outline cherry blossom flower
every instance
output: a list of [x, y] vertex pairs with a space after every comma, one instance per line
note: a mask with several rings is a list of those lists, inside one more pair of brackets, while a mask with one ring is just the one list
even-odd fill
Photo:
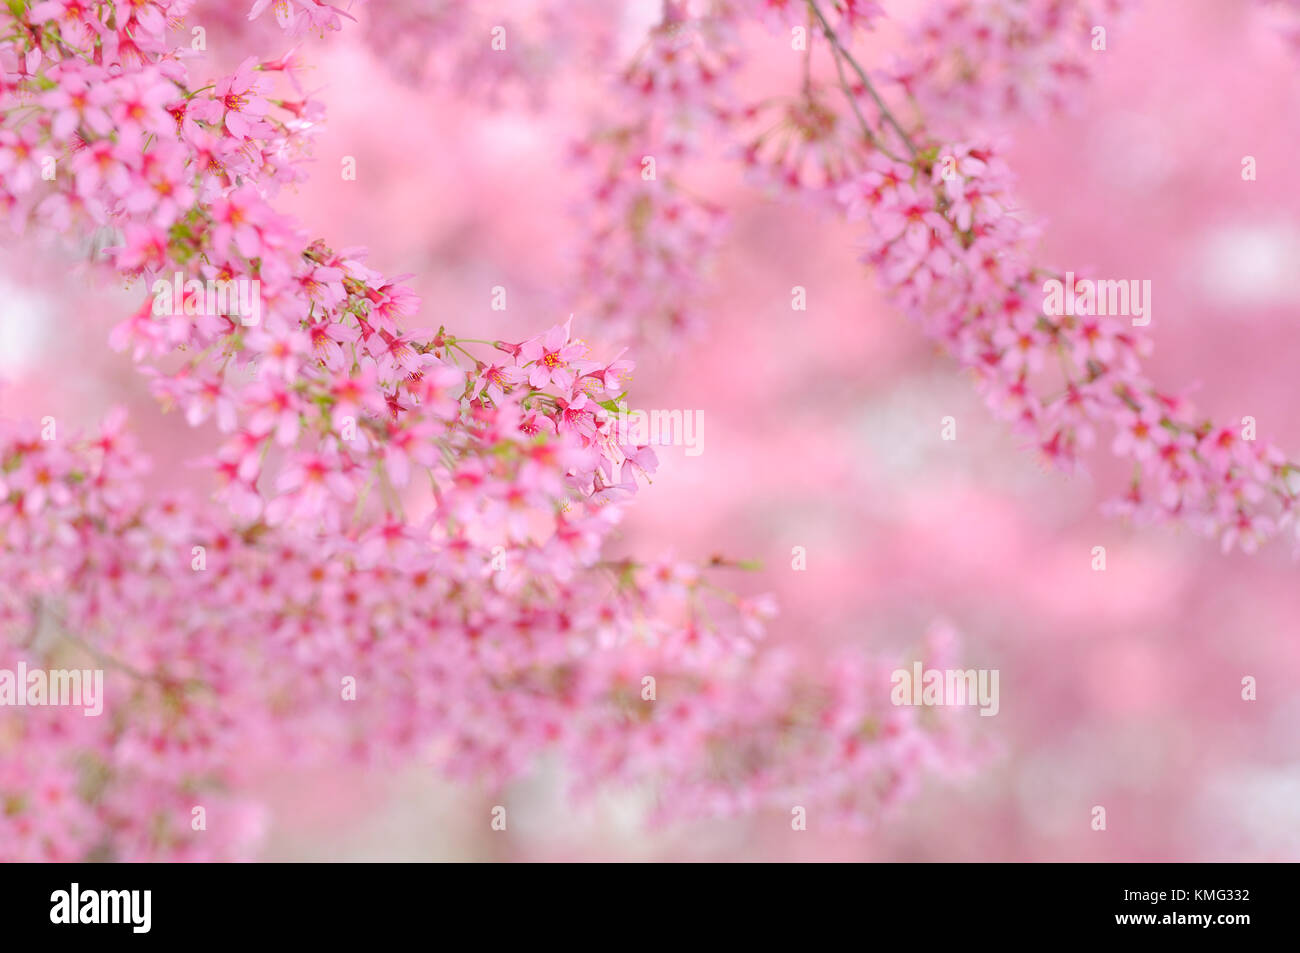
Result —
[[535, 388], [554, 386], [563, 389], [571, 387], [578, 373], [571, 364], [585, 355], [589, 349], [581, 341], [570, 341], [572, 317], [565, 324], [552, 326], [545, 334], [529, 339], [520, 346], [519, 359], [525, 368], [529, 368], [528, 383]]

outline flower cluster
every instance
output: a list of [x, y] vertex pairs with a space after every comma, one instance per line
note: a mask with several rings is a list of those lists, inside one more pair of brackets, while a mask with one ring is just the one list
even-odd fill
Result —
[[[698, 14], [694, 24], [731, 38], [752, 18], [784, 32], [804, 26], [822, 58], [820, 75], [810, 68], [814, 50], [806, 50], [802, 87], [796, 96], [747, 106], [713, 95], [713, 112], [733, 120], [724, 130], [748, 135], [734, 148], [752, 179], [779, 183], [794, 199], [823, 208], [829, 200], [866, 225], [867, 258], [899, 306], [971, 371], [983, 396], [1053, 465], [1069, 469], [1104, 436], [1114, 454], [1134, 465], [1129, 486], [1108, 509], [1143, 520], [1179, 522], [1248, 551], [1291, 521], [1298, 487], [1293, 463], [1250, 430], [1206, 421], [1183, 395], [1158, 387], [1142, 370], [1153, 343], [1147, 333], [1106, 317], [1047, 314], [1044, 283], [1063, 277], [1033, 264], [1036, 227], [1017, 218], [1013, 179], [995, 144], [965, 138], [982, 119], [1068, 108], [1078, 100], [1088, 73], [1088, 57], [1101, 50], [1128, 5], [1122, 0], [944, 0], [928, 5], [910, 29], [906, 55], [874, 78], [848, 48], [866, 19], [849, 15], [858, 7], [805, 0], [798, 3], [733, 4]], [[914, 108], [914, 118], [902, 120], [885, 96]], [[742, 50], [718, 40], [739, 66]]]
[[[249, 59], [208, 83], [190, 80], [191, 58], [167, 36], [193, 4], [147, 0], [133, 4], [14, 3], [0, 17], [0, 202], [10, 229], [93, 248], [112, 235], [94, 266], [147, 292], [138, 310], [114, 327], [109, 341], [136, 358], [158, 398], [194, 424], [214, 421], [221, 440], [200, 462], [218, 479], [215, 499], [145, 499], [139, 480], [148, 466], [115, 412], [97, 434], [78, 438], [0, 420], [0, 664], [101, 666], [108, 674], [106, 718], [55, 708], [27, 712], [0, 733], [0, 856], [27, 859], [221, 859], [253, 856], [266, 818], [247, 788], [256, 769], [340, 751], [364, 760], [435, 753], [445, 770], [502, 785], [527, 770], [542, 749], [560, 750], [584, 785], [658, 782], [669, 814], [787, 806], [791, 792], [861, 822], [908, 790], [948, 746], [946, 726], [909, 713], [884, 713], [862, 670], [831, 688], [823, 671], [773, 659], [756, 644], [774, 609], [766, 598], [737, 596], [710, 580], [731, 565], [605, 557], [623, 502], [657, 463], [649, 447], [625, 444], [611, 417], [633, 365], [621, 355], [595, 357], [566, 322], [517, 344], [411, 329], [420, 303], [403, 279], [372, 270], [364, 252], [311, 239], [273, 204], [280, 187], [298, 181], [323, 107], [298, 90], [299, 55]], [[660, 259], [638, 275], [674, 278], [699, 245], [665, 240], [649, 226], [692, 217], [666, 193], [649, 200], [613, 189], [609, 201], [643, 226]], [[669, 30], [645, 60], [676, 72], [665, 88], [633, 68], [623, 84], [646, 101], [694, 101], [711, 53], [682, 68]], [[327, 3], [258, 3], [293, 34], [335, 29], [351, 17]]]
[[1146, 521], [1182, 521], [1222, 541], [1225, 550], [1237, 543], [1249, 551], [1292, 518], [1296, 501], [1295, 468], [1277, 448], [1241, 430], [1204, 421], [1185, 397], [1161, 390], [1142, 372], [1142, 359], [1151, 349], [1151, 339], [1114, 317], [1045, 313], [1046, 288], [1060, 277], [1032, 265], [1029, 258], [1034, 230], [1013, 217], [1010, 172], [992, 148], [961, 144], [927, 148], [913, 165], [875, 156], [870, 170], [842, 191], [848, 214], [870, 224], [867, 257], [898, 304], [972, 372], [986, 401], [1056, 467], [1070, 469], [1079, 463], [1079, 455], [1108, 434], [1111, 452], [1132, 463], [1134, 477], [1113, 509]]
[[[183, 498], [145, 500], [137, 482], [144, 462], [114, 413], [98, 436], [47, 441], [35, 429], [13, 431], [0, 446], [1, 665], [100, 667], [106, 672], [106, 716], [86, 719], [78, 710], [45, 708], [8, 720], [0, 744], [0, 848], [7, 859], [238, 859], [254, 850], [267, 818], [256, 802], [240, 794], [260, 765], [305, 762], [335, 751], [365, 762], [429, 753], [450, 774], [500, 786], [528, 770], [543, 750], [562, 753], [580, 792], [614, 784], [658, 785], [660, 814], [675, 817], [789, 809], [793, 802], [844, 823], [867, 824], [933, 770], [954, 768], [966, 750], [953, 718], [888, 704], [888, 671], [895, 666], [848, 657], [825, 673], [756, 647], [754, 639], [773, 612], [769, 601], [727, 595], [689, 564], [590, 561], [588, 571], [562, 577], [551, 554], [534, 565], [513, 553], [494, 570], [495, 554], [470, 544], [430, 546], [418, 526], [389, 521], [346, 535], [308, 537], [260, 522], [233, 529], [222, 509]], [[599, 528], [572, 525], [561, 543], [579, 549], [599, 542]], [[937, 629], [933, 660], [951, 639]], [[206, 826], [194, 826], [195, 808], [203, 808]]]
[[743, 161], [752, 181], [759, 185], [773, 185], [801, 200], [809, 200], [820, 194], [831, 204], [839, 187], [862, 170], [865, 153], [862, 132], [851, 117], [844, 117], [828, 102], [830, 91], [808, 83], [797, 97], [756, 104], [747, 111], [745, 117], [763, 126], [743, 147]]
[[885, 75], [918, 104], [933, 127], [941, 122], [969, 131], [971, 123], [983, 117], [1012, 113], [1039, 115], [1077, 105], [1090, 72], [1088, 57], [1105, 50], [1106, 37], [1127, 4], [1126, 0], [943, 0], [927, 5], [920, 17], [909, 26], [908, 52]]
[[573, 152], [591, 184], [575, 213], [584, 224], [585, 242], [579, 252], [579, 280], [585, 294], [584, 305], [617, 340], [676, 340], [698, 328], [702, 277], [722, 236], [724, 217], [718, 204], [692, 190], [682, 173], [700, 154], [701, 135], [731, 122], [728, 82], [736, 67], [736, 56], [726, 20], [714, 16], [691, 17], [685, 2], [666, 2], [662, 21], [656, 24], [615, 86], [613, 100]]

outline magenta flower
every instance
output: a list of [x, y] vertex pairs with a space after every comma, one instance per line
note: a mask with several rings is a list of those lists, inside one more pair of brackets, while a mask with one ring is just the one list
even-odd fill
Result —
[[211, 101], [219, 108], [222, 123], [230, 135], [240, 139], [263, 138], [271, 134], [273, 130], [263, 119], [270, 113], [270, 105], [265, 98], [270, 86], [269, 81], [257, 71], [257, 57], [249, 57], [243, 61], [235, 72], [218, 83], [213, 91]]
[[[41, 97], [43, 104], [52, 111], [52, 134], [60, 139], [68, 137], [83, 125], [97, 136], [108, 136], [114, 127], [108, 111], [115, 102], [114, 92], [107, 82], [107, 77], [100, 68], [75, 62], [60, 65], [57, 85]], [[41, 4], [48, 7], [54, 4]]]
[[521, 345], [517, 359], [522, 367], [531, 367], [528, 378], [530, 386], [538, 388], [554, 385], [562, 390], [570, 389], [578, 373], [571, 363], [587, 353], [587, 346], [580, 342], [570, 340], [572, 317], [562, 325], [556, 325], [542, 335], [529, 339]]
[[264, 227], [271, 224], [269, 212], [254, 189], [246, 186], [235, 190], [213, 203], [211, 213], [215, 222], [212, 237], [215, 247], [223, 253], [228, 252], [232, 241], [240, 254], [247, 259], [258, 258], [264, 251], [263, 241], [266, 234]]
[[500, 403], [505, 399], [506, 393], [530, 377], [526, 369], [510, 364], [481, 364], [477, 370], [477, 376], [470, 391], [470, 397], [475, 398], [484, 393], [496, 403]]
[[590, 388], [594, 396], [605, 395], [612, 398], [622, 395], [624, 383], [631, 378], [631, 371], [634, 366], [633, 361], [622, 359], [622, 355], [628, 351], [624, 347], [613, 360], [603, 365], [598, 362], [583, 360], [574, 361], [573, 365], [580, 375], [582, 386]]
[[73, 47], [84, 47], [93, 45], [94, 37], [104, 29], [90, 0], [45, 0], [31, 6], [29, 17], [31, 24], [55, 23], [62, 37]]
[[249, 20], [257, 19], [269, 6], [273, 9], [278, 24], [291, 36], [298, 36], [310, 30], [320, 33], [342, 29], [342, 18], [355, 19], [343, 10], [318, 0], [255, 0], [248, 16]]

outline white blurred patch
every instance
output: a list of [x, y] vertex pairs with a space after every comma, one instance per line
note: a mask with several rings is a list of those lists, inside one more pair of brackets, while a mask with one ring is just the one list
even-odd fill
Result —
[[625, 6], [618, 36], [618, 44], [623, 60], [629, 59], [632, 54], [638, 51], [643, 44], [647, 33], [663, 20], [663, 4], [657, 0], [629, 0]]
[[19, 372], [32, 365], [45, 346], [52, 316], [49, 301], [40, 295], [14, 285], [0, 275], [0, 374]]
[[[1019, 452], [1026, 440], [1010, 433], [1008, 425], [994, 418], [968, 380], [950, 373], [951, 364], [940, 371], [906, 377], [858, 408], [850, 423], [864, 452], [857, 456], [858, 470], [869, 480], [909, 493], [936, 493], [953, 486], [973, 484], [1020, 494], [1052, 492], [1052, 476]], [[944, 418], [953, 417], [956, 440], [941, 439]], [[882, 512], [891, 511], [896, 501], [881, 499]]]
[[1300, 234], [1293, 226], [1285, 224], [1260, 224], [1221, 227], [1205, 232], [1195, 253], [1204, 294], [1215, 302], [1252, 306], [1294, 303], [1300, 299], [1300, 269], [1295, 266], [1300, 257]]
[[1267, 767], [1256, 765], [1237, 765], [1222, 771], [1207, 783], [1198, 802], [1198, 818], [1206, 830], [1218, 831], [1220, 849], [1239, 852], [1244, 849], [1264, 857], [1289, 858], [1300, 852], [1300, 768], [1292, 766]]

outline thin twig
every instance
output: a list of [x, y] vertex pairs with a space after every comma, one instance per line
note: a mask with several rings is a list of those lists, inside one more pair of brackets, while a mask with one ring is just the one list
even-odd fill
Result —
[[874, 133], [861, 111], [856, 98], [849, 86], [844, 71], [840, 56], [836, 48], [832, 47], [832, 56], [839, 78], [840, 85], [849, 103], [861, 126], [864, 135], [874, 148], [895, 161], [902, 161], [899, 157], [895, 156]]
[[890, 111], [868, 77], [865, 71], [852, 55], [842, 44], [827, 19], [818, 6], [815, 0], [808, 0], [809, 7], [820, 22], [824, 33], [830, 43], [837, 62], [837, 69], [840, 69], [839, 59], [840, 55], [852, 66], [864, 87], [871, 96], [882, 116], [896, 131], [913, 157], [917, 155], [917, 150], [910, 137]]
[[806, 95], [810, 93], [811, 89], [811, 56], [812, 52], [811, 33], [813, 25], [811, 12], [810, 10], [809, 23], [809, 39], [805, 52], [805, 56], [803, 60], [803, 91]]

